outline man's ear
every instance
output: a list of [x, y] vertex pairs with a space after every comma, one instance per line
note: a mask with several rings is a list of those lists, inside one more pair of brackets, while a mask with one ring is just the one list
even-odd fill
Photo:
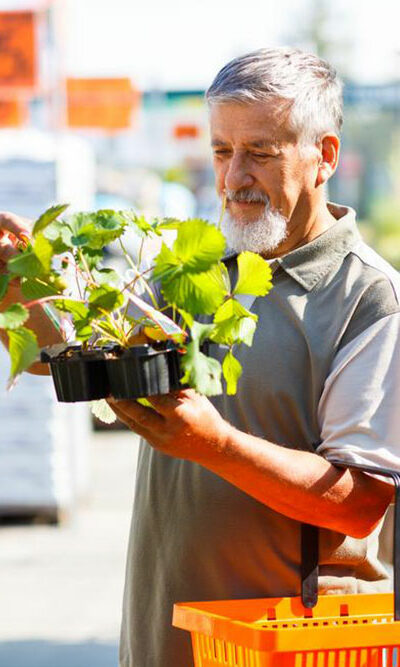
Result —
[[340, 146], [340, 139], [334, 134], [328, 134], [321, 138], [319, 148], [320, 156], [319, 154], [318, 168], [316, 182], [316, 186], [326, 183], [335, 172], [338, 162]]

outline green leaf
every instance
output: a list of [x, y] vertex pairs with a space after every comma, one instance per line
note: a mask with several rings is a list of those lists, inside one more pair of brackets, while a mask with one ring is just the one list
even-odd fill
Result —
[[58, 299], [53, 302], [56, 308], [60, 311], [69, 313], [72, 317], [76, 338], [83, 341], [89, 340], [94, 333], [90, 324], [96, 315], [89, 310], [84, 303], [74, 301], [67, 299]]
[[210, 335], [213, 329], [213, 325], [194, 322], [191, 332], [192, 339], [185, 348], [186, 350], [181, 359], [181, 365], [184, 371], [184, 376], [181, 380], [182, 384], [187, 384], [200, 393], [209, 396], [217, 395], [222, 393], [221, 374], [221, 364], [216, 360], [203, 354], [200, 350], [200, 346]]
[[256, 327], [256, 322], [253, 318], [247, 317], [238, 319], [236, 318], [229, 318], [216, 324], [211, 336], [211, 339], [215, 342], [221, 344], [231, 345], [243, 343], [251, 347]]
[[192, 340], [196, 342], [200, 346], [208, 338], [209, 338], [215, 326], [211, 323], [206, 323], [194, 322], [192, 326], [190, 331]]
[[148, 407], [154, 409], [153, 405], [150, 402], [147, 398], [141, 397], [143, 398], [138, 398], [137, 397], [136, 402], [145, 407]]
[[86, 305], [82, 302], [69, 299], [58, 299], [53, 302], [55, 307], [62, 312], [67, 312], [71, 314], [74, 318], [85, 319], [89, 314], [89, 310]]
[[7, 266], [10, 273], [23, 277], [30, 278], [37, 278], [45, 276], [50, 272], [51, 261], [54, 251], [52, 245], [43, 234], [39, 233], [34, 240], [34, 244], [29, 250], [25, 250], [8, 261]]
[[11, 274], [23, 277], [32, 278], [44, 276], [44, 268], [37, 256], [31, 251], [27, 251], [15, 256], [8, 261], [7, 266], [8, 269]]
[[57, 289], [57, 294], [63, 294], [66, 289], [68, 288], [68, 284], [67, 283], [62, 276], [55, 272], [52, 272], [47, 280], [47, 281], [51, 287], [52, 286], [56, 291]]
[[88, 243], [89, 237], [87, 234], [82, 233], [75, 236], [73, 234], [71, 237], [71, 242], [74, 247], [79, 247], [84, 246]]
[[97, 323], [105, 337], [106, 337], [108, 342], [113, 341], [117, 338], [120, 339], [121, 335], [114, 325], [113, 327], [107, 320], [103, 319], [97, 319]]
[[234, 298], [229, 298], [224, 301], [215, 313], [214, 322], [220, 322], [229, 319], [233, 317], [239, 318], [244, 317], [248, 317], [252, 318], [256, 321], [258, 316], [244, 307], [239, 301]]
[[234, 338], [233, 343], [243, 343], [250, 347], [252, 345], [255, 332], [256, 328], [256, 322], [253, 318], [245, 317], [246, 318], [241, 318], [238, 324], [237, 330], [234, 331]]
[[22, 293], [27, 300], [34, 300], [43, 298], [49, 296], [55, 296], [63, 293], [63, 289], [61, 289], [61, 284], [64, 289], [64, 284], [60, 282], [58, 283], [56, 278], [52, 284], [39, 278], [23, 278], [21, 281], [21, 287]]
[[223, 253], [225, 246], [225, 240], [222, 234], [212, 225], [201, 220], [187, 220], [180, 225], [177, 238], [171, 250], [164, 243], [155, 261], [155, 267], [153, 271], [153, 279], [160, 281], [163, 294], [169, 304], [174, 305], [192, 315], [201, 314], [212, 314], [219, 307], [226, 295], [229, 284], [226, 268], [219, 260]]
[[5, 311], [0, 313], [0, 328], [10, 330], [16, 329], [20, 327], [28, 320], [29, 316], [29, 310], [19, 303], [10, 305]]
[[143, 215], [141, 216], [136, 215], [133, 211], [122, 211], [120, 212], [130, 224], [130, 227], [134, 226], [134, 230], [142, 235], [148, 236], [155, 233], [157, 236], [161, 236], [161, 230], [177, 230], [182, 223], [182, 221], [175, 218], [167, 217], [159, 219], [160, 218], [155, 218], [149, 221]]
[[[83, 255], [90, 270], [91, 270], [99, 266], [104, 257], [104, 253], [102, 249], [92, 249], [87, 247], [83, 247], [81, 251]], [[78, 265], [82, 268], [85, 268], [80, 260]]]
[[73, 248], [73, 245], [71, 240], [72, 236], [72, 231], [69, 226], [65, 221], [61, 222], [62, 221], [55, 220], [42, 232], [52, 245], [54, 254], [61, 254]]
[[259, 255], [250, 251], [246, 251], [239, 254], [237, 259], [238, 267], [238, 279], [234, 291], [235, 294], [251, 294], [257, 296], [263, 296], [267, 294], [272, 287], [271, 279], [272, 273], [268, 263]]
[[194, 343], [189, 343], [186, 352], [181, 359], [181, 363], [185, 373], [181, 381], [182, 384], [188, 384], [199, 393], [208, 396], [214, 396], [222, 393], [221, 374], [221, 365], [217, 360], [205, 355], [197, 349]]
[[222, 261], [217, 264], [220, 272], [220, 278], [221, 282], [223, 285], [227, 294], [230, 294], [232, 290], [230, 278], [228, 270], [225, 264]]
[[146, 236], [150, 236], [151, 234], [162, 235], [158, 228], [158, 221], [156, 220], [150, 222], [143, 216], [137, 216], [134, 212], [126, 211], [121, 212], [128, 221], [128, 222], [133, 223], [135, 232]]
[[183, 223], [183, 221], [175, 218], [167, 217], [160, 220], [157, 220], [157, 229], [160, 230], [177, 230]]
[[193, 219], [182, 222], [179, 227], [177, 237], [171, 250], [164, 243], [155, 260], [155, 268], [152, 274], [156, 280], [165, 279], [186, 273], [201, 273], [209, 270], [222, 257], [225, 247], [225, 240], [223, 234], [214, 226], [202, 220]]
[[232, 351], [229, 351], [226, 355], [224, 359], [222, 364], [222, 368], [223, 374], [227, 384], [227, 394], [232, 395], [236, 394], [237, 388], [237, 383], [242, 373], [242, 367], [239, 361], [233, 355]]
[[117, 418], [116, 415], [109, 405], [105, 399], [99, 399], [101, 400], [91, 401], [91, 411], [94, 416], [104, 423], [109, 424], [115, 422]]
[[166, 279], [178, 273], [182, 273], [182, 270], [180, 266], [179, 260], [168, 246], [163, 242], [161, 248], [155, 259], [154, 269], [152, 275], [152, 280], [155, 281]]
[[177, 309], [179, 314], [182, 318], [184, 325], [188, 326], [190, 328], [192, 327], [194, 323], [194, 319], [192, 315], [182, 309]]
[[168, 280], [164, 279], [162, 282], [162, 292], [168, 303], [175, 305], [178, 309], [182, 309], [192, 315], [207, 314], [213, 314], [221, 304], [226, 295], [225, 289], [219, 281], [219, 277], [215, 270], [211, 270], [203, 273], [196, 273], [178, 274]]
[[197, 219], [184, 221], [179, 227], [177, 237], [173, 245], [173, 253], [178, 259], [184, 271], [197, 272], [207, 271], [216, 262], [222, 258], [225, 248], [226, 243], [223, 234], [213, 225], [203, 220]]
[[222, 393], [221, 374], [221, 366], [218, 360], [206, 356], [200, 351], [196, 342], [192, 341], [187, 346], [185, 354], [181, 357], [181, 365], [184, 371], [184, 375], [180, 383], [187, 384], [201, 394], [208, 396], [214, 396]]
[[6, 274], [2, 274], [4, 275], [0, 275], [0, 301], [3, 299], [6, 294], [8, 289], [8, 285], [10, 280], [10, 276]]
[[60, 311], [69, 313], [72, 315], [73, 323], [75, 330], [76, 338], [83, 341], [89, 340], [93, 334], [93, 331], [90, 325], [91, 321], [95, 316], [84, 303], [68, 299], [58, 299], [53, 302], [55, 307]]
[[215, 328], [212, 335], [212, 340], [217, 343], [230, 345], [244, 343], [251, 347], [258, 317], [258, 316], [245, 308], [242, 304], [234, 298], [228, 298], [217, 310], [214, 317]]
[[72, 242], [78, 246], [82, 246], [96, 250], [101, 249], [122, 235], [127, 225], [127, 221], [123, 213], [110, 210], [101, 210], [91, 213], [85, 212], [75, 213], [71, 218], [69, 222], [73, 235]]
[[92, 290], [89, 297], [89, 305], [91, 310], [100, 311], [105, 311], [110, 312], [119, 308], [121, 308], [124, 302], [124, 297], [119, 291], [107, 285], [103, 285]]
[[88, 324], [87, 320], [80, 320], [74, 319], [75, 336], [77, 340], [87, 341], [93, 336], [93, 331], [92, 327]]
[[41, 233], [39, 233], [34, 240], [33, 251], [35, 255], [43, 266], [43, 273], [49, 273], [51, 265], [51, 260], [54, 253], [53, 247], [48, 239]]
[[62, 204], [53, 206], [48, 209], [38, 218], [34, 224], [32, 232], [34, 238], [38, 233], [42, 231], [55, 220], [62, 213], [68, 208], [69, 204]]
[[8, 331], [9, 345], [9, 352], [11, 360], [11, 370], [10, 377], [13, 378], [28, 368], [37, 359], [39, 352], [39, 348], [36, 336], [32, 331], [23, 327], [21, 327], [12, 331]]
[[111, 286], [118, 287], [121, 281], [121, 279], [117, 272], [113, 269], [109, 268], [104, 268], [99, 270], [95, 268], [92, 273], [94, 280], [100, 285], [105, 284]]

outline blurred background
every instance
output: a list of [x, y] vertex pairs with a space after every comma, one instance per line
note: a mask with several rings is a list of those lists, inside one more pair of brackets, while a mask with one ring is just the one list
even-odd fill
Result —
[[[393, 0], [279, 0], [147, 0], [0, 0], [0, 208], [33, 219], [53, 202], [71, 202], [72, 209], [133, 208], [148, 215], [218, 218], [211, 165], [204, 92], [218, 70], [231, 58], [262, 46], [294, 45], [328, 58], [344, 79], [345, 119], [340, 167], [329, 185], [329, 199], [355, 207], [365, 239], [400, 269], [400, 4]], [[118, 665], [117, 648], [125, 557], [133, 492], [137, 439], [121, 429], [98, 430], [85, 405], [56, 404], [51, 380], [25, 375], [11, 393], [4, 392], [9, 364], [5, 351], [0, 351], [0, 667], [112, 667]]]

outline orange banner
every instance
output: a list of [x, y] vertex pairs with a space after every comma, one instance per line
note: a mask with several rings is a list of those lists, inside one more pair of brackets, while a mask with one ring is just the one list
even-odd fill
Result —
[[173, 135], [175, 139], [196, 139], [200, 136], [201, 132], [200, 127], [196, 125], [192, 124], [177, 124], [173, 129]]
[[27, 119], [27, 106], [25, 102], [21, 100], [0, 100], [0, 128], [17, 127], [24, 125]]
[[25, 11], [0, 11], [0, 87], [13, 88], [34, 88], [36, 81], [36, 50], [35, 17], [33, 12]]
[[95, 128], [113, 131], [130, 128], [132, 124], [132, 113], [138, 109], [140, 101], [140, 93], [133, 87], [129, 78], [104, 78], [88, 79], [68, 78], [67, 83], [67, 122], [70, 127], [81, 128]]

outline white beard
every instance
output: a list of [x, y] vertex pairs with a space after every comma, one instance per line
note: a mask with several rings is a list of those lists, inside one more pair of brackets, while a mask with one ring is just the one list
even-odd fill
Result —
[[268, 255], [268, 253], [277, 248], [287, 236], [288, 232], [288, 222], [286, 218], [277, 211], [273, 210], [267, 202], [264, 212], [261, 217], [254, 221], [248, 222], [242, 222], [235, 219], [227, 211], [221, 224], [221, 229], [225, 236], [228, 247], [236, 252], [251, 251], [263, 255]]

